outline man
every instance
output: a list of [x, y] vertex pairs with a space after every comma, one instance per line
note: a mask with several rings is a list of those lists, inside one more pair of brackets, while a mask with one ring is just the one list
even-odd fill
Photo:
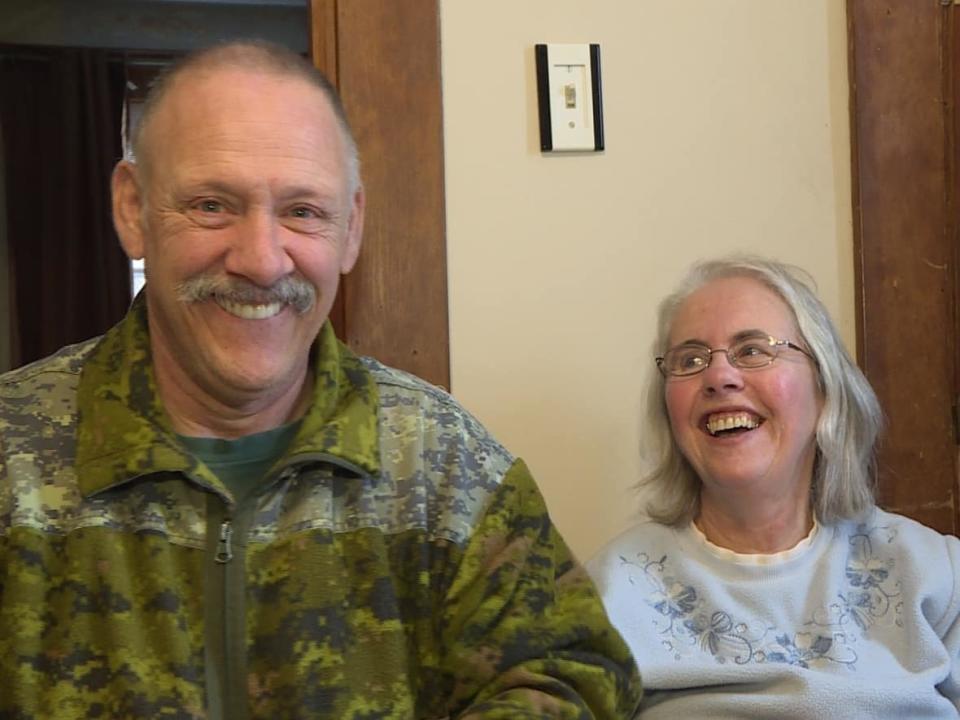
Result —
[[113, 177], [114, 221], [127, 255], [144, 259], [148, 284], [123, 321], [102, 336], [0, 378], [0, 718], [249, 718], [624, 717], [638, 701], [639, 687], [630, 655], [608, 623], [594, 589], [555, 531], [528, 471], [445, 393], [372, 360], [355, 357], [335, 339], [327, 319], [341, 273], [351, 270], [360, 248], [364, 203], [355, 146], [338, 100], [326, 81], [295, 55], [263, 43], [232, 43], [192, 55], [152, 90], [135, 141], [136, 163], [120, 161]]

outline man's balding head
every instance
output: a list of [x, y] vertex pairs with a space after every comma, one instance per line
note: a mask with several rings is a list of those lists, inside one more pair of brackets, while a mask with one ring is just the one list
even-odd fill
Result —
[[137, 164], [142, 168], [141, 181], [146, 183], [153, 149], [151, 127], [153, 121], [173, 88], [182, 82], [190, 82], [190, 78], [206, 75], [220, 70], [235, 69], [303, 80], [322, 92], [333, 111], [342, 134], [347, 172], [348, 187], [352, 193], [360, 186], [359, 156], [357, 146], [339, 95], [326, 77], [304, 58], [282, 46], [259, 40], [243, 40], [223, 43], [192, 52], [179, 60], [160, 76], [148, 92], [139, 122], [133, 133], [132, 146]]

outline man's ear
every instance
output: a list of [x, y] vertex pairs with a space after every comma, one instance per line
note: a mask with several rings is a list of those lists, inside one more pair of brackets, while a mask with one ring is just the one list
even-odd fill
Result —
[[136, 165], [126, 160], [121, 160], [114, 168], [111, 182], [113, 215], [114, 225], [124, 251], [131, 260], [143, 259], [145, 246], [143, 229], [141, 219], [145, 199], [138, 177], [138, 169]]
[[350, 217], [348, 223], [343, 254], [341, 260], [340, 274], [347, 274], [356, 263], [362, 242], [365, 205], [365, 193], [361, 184], [354, 193], [351, 205]]

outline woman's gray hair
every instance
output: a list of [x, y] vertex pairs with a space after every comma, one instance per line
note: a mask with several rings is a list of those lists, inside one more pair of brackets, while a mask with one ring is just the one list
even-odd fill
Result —
[[[791, 310], [804, 343], [816, 360], [819, 386], [825, 401], [816, 427], [816, 454], [812, 492], [813, 509], [820, 524], [860, 516], [874, 505], [875, 444], [883, 423], [882, 412], [871, 386], [846, 351], [835, 326], [815, 292], [812, 277], [798, 267], [756, 256], [738, 255], [696, 263], [676, 290], [659, 303], [654, 355], [662, 355], [668, 348], [671, 325], [678, 308], [691, 294], [713, 280], [734, 277], [754, 278], [777, 294]], [[643, 429], [644, 453], [652, 468], [641, 479], [639, 486], [649, 492], [646, 513], [654, 520], [671, 525], [682, 525], [693, 519], [698, 512], [701, 481], [682, 454], [672, 434], [665, 401], [665, 383], [661, 374], [651, 367], [646, 398], [646, 424]]]

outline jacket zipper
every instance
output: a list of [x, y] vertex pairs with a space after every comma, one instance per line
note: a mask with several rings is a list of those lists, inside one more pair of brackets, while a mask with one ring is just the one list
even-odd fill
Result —
[[221, 522], [219, 540], [216, 554], [214, 559], [217, 563], [224, 564], [228, 563], [233, 557], [232, 546], [231, 542], [232, 536], [232, 526], [230, 518], [226, 518]]
[[245, 553], [242, 540], [249, 528], [253, 509], [249, 502], [233, 507], [227, 506], [219, 496], [211, 496], [208, 515], [211, 526], [208, 532], [208, 584], [205, 592], [206, 644], [206, 661], [214, 666], [208, 668], [207, 720], [244, 720], [248, 719], [244, 618]]
[[246, 613], [245, 601], [246, 565], [245, 540], [252, 524], [255, 507], [255, 499], [247, 498], [222, 515], [216, 531], [217, 542], [213, 566], [219, 570], [219, 598], [211, 597], [208, 601], [217, 603], [217, 607], [212, 611], [220, 613], [218, 627], [223, 634], [218, 640], [222, 643], [224, 666], [222, 708], [224, 720], [246, 720], [249, 716], [247, 692], [247, 668], [245, 623]]
[[[226, 504], [222, 496], [211, 494], [208, 506], [208, 518], [212, 525], [208, 527], [207, 546], [213, 555], [205, 601], [207, 605], [205, 615], [208, 628], [206, 655], [208, 661], [218, 662], [222, 674], [213, 686], [208, 686], [208, 720], [247, 720], [249, 713], [247, 694], [247, 669], [245, 620], [246, 556], [245, 540], [253, 522], [256, 506], [256, 497], [248, 497], [236, 504]], [[282, 471], [276, 478], [286, 477]], [[239, 545], [234, 539], [239, 536]]]

